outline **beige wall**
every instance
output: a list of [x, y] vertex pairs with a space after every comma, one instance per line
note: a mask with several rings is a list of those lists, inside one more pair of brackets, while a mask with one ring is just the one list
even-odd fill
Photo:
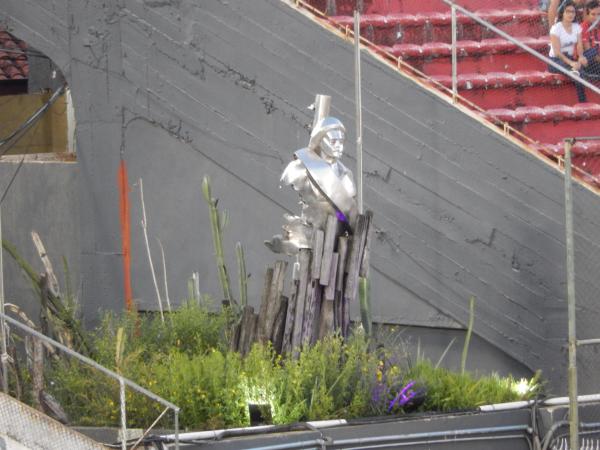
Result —
[[[6, 154], [63, 153], [68, 152], [67, 127], [67, 102], [66, 97], [63, 93], [56, 101], [44, 114], [41, 119], [26, 132]], [[35, 94], [28, 94], [0, 96], [0, 138], [4, 138], [14, 131], [45, 103], [49, 100], [51, 93], [37, 93]]]

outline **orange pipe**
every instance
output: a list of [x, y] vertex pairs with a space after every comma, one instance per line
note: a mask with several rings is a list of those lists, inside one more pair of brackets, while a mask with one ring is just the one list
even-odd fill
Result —
[[123, 268], [124, 278], [124, 294], [125, 306], [127, 311], [133, 311], [131, 279], [131, 249], [130, 226], [130, 216], [128, 190], [129, 190], [126, 162], [121, 158], [118, 175], [118, 179], [120, 198], [120, 219], [122, 242]]

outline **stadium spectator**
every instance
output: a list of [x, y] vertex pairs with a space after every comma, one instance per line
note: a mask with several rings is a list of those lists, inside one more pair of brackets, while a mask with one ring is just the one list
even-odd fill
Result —
[[600, 48], [600, 1], [596, 0], [591, 0], [586, 4], [584, 20], [582, 24], [582, 38], [584, 50], [584, 55], [588, 61], [588, 66], [586, 69], [586, 74], [596, 76], [600, 75], [600, 56], [599, 52]]
[[[556, 23], [558, 14], [564, 9], [566, 3], [571, 0], [550, 0], [547, 13], [548, 19], [548, 23], [550, 27]], [[576, 22], [580, 22], [583, 18], [583, 13], [585, 2], [585, 0], [572, 0], [574, 4], [577, 11]]]
[[[576, 6], [572, 0], [565, 0], [562, 7], [558, 13], [558, 21], [550, 28], [550, 36], [551, 44], [549, 56], [554, 62], [561, 66], [578, 74], [589, 63], [583, 53], [582, 28], [578, 23], [575, 23], [576, 11]], [[586, 102], [586, 97], [584, 87], [580, 83], [576, 83], [576, 86], [579, 102]], [[549, 65], [549, 72], [560, 72], [554, 67]]]

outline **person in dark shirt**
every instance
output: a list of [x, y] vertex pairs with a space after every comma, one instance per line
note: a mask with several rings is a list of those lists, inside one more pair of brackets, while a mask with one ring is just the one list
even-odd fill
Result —
[[597, 77], [600, 73], [600, 1], [596, 0], [590, 0], [585, 7], [585, 15], [582, 24], [582, 38], [584, 51], [584, 55], [588, 61], [588, 66], [585, 71], [588, 75], [594, 75]]
[[[548, 26], [552, 27], [556, 21], [560, 10], [564, 7], [565, 0], [550, 0], [547, 13], [548, 19]], [[583, 17], [583, 13], [585, 2], [585, 0], [572, 0], [577, 10], [577, 15], [574, 22], [580, 22]]]

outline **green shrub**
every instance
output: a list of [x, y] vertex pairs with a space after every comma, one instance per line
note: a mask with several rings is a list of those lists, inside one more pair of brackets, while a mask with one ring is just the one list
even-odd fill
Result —
[[[371, 349], [367, 338], [359, 330], [345, 342], [338, 336], [332, 336], [301, 350], [297, 359], [287, 359], [275, 354], [271, 347], [256, 344], [245, 358], [228, 350], [225, 330], [231, 322], [229, 312], [214, 313], [209, 305], [190, 302], [171, 314], [170, 319], [163, 324], [159, 317], [129, 314], [121, 317], [107, 314], [92, 339], [98, 362], [120, 373], [181, 407], [180, 422], [183, 428], [214, 429], [249, 425], [248, 404], [269, 405], [273, 423], [280, 424], [334, 418], [355, 418], [389, 413], [389, 404], [399, 390], [411, 381], [428, 392], [420, 410], [445, 411], [470, 409], [482, 404], [516, 400], [524, 397], [513, 390], [515, 379], [493, 376], [477, 378], [468, 373], [462, 375], [435, 367], [425, 360], [410, 367], [406, 357], [395, 353], [394, 349]], [[47, 376], [52, 391], [74, 422], [80, 425], [98, 425], [115, 426], [119, 424], [119, 384], [100, 373], [62, 357], [50, 365]], [[128, 426], [147, 427], [161, 413], [161, 406], [128, 388], [126, 397]], [[158, 426], [172, 427], [171, 415]], [[393, 408], [391, 412], [402, 413], [404, 408]]]

